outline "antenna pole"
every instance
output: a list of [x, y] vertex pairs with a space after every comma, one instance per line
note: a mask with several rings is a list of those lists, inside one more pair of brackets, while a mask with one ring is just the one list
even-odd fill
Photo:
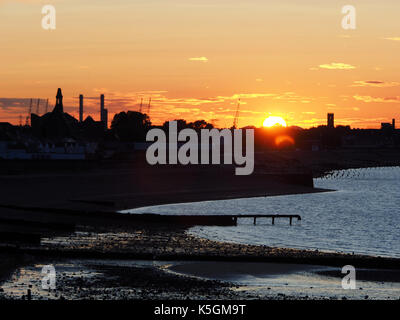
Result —
[[149, 101], [149, 102], [147, 110], [147, 115], [149, 116], [150, 115], [150, 111], [152, 98], [150, 96]]
[[143, 98], [142, 96], [139, 110], [140, 113], [142, 113], [143, 109], [142, 110], [143, 104]]
[[36, 114], [39, 115], [39, 109], [40, 103], [40, 99], [38, 99], [37, 102]]
[[233, 129], [236, 129], [238, 124], [239, 117], [240, 103], [240, 99], [239, 97], [237, 107], [234, 119], [233, 125]]
[[28, 111], [28, 115], [26, 117], [25, 121], [25, 125], [28, 126], [29, 124], [29, 119], [31, 115], [32, 111], [32, 108], [33, 100], [31, 97], [30, 102], [30, 103]]

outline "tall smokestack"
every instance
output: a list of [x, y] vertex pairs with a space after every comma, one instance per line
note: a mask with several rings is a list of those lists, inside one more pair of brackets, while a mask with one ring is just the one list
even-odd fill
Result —
[[104, 128], [107, 129], [108, 125], [108, 110], [104, 108], [105, 104], [105, 101], [104, 94], [101, 94], [100, 98], [101, 102], [100, 109], [100, 114], [101, 122], [103, 122]]
[[393, 130], [397, 129], [395, 127], [395, 119], [392, 119], [392, 126]]
[[84, 95], [80, 94], [79, 99], [79, 121], [82, 122], [83, 122], [83, 96]]
[[101, 116], [104, 109], [104, 100], [105, 102], [104, 94], [101, 94], [100, 99], [101, 100], [100, 103], [101, 103], [100, 108], [100, 114]]
[[327, 127], [330, 128], [334, 128], [334, 114], [332, 113], [328, 113], [327, 116]]

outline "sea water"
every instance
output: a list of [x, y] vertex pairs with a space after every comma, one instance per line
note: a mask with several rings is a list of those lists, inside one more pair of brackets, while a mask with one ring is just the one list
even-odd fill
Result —
[[301, 221], [294, 220], [290, 227], [288, 219], [275, 219], [275, 226], [271, 224], [271, 219], [261, 218], [257, 220], [257, 225], [253, 225], [253, 219], [239, 219], [237, 227], [228, 227], [200, 226], [189, 229], [189, 233], [197, 236], [220, 241], [291, 248], [311, 249], [325, 251], [343, 252], [379, 256], [400, 257], [400, 167], [382, 167], [334, 171], [322, 178], [314, 179], [314, 187], [337, 190], [330, 192], [241, 199], [225, 200], [157, 206], [128, 210], [131, 213], [184, 214], [297, 214], [301, 216]]

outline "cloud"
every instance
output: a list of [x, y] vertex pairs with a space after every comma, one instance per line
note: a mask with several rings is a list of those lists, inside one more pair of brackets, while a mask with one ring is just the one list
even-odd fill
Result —
[[[29, 106], [30, 102], [30, 98], [0, 98], [0, 107], [2, 110], [17, 109], [22, 110], [25, 108], [27, 113]], [[33, 106], [36, 107], [36, 98], [34, 102], [33, 100]]]
[[[0, 121], [5, 121], [10, 122], [16, 124], [21, 121], [25, 124], [25, 119], [29, 112], [29, 108], [31, 99], [29, 98], [0, 98]], [[39, 107], [39, 113], [44, 113], [46, 105], [46, 99], [41, 99]], [[36, 114], [37, 108], [37, 99], [35, 98], [32, 102], [32, 112]], [[49, 102], [48, 110], [52, 110], [52, 106]]]
[[340, 63], [332, 62], [334, 63], [326, 64], [319, 65], [319, 68], [323, 69], [338, 70], [348, 70], [355, 69], [356, 67], [349, 64], [341, 63]]
[[[110, 113], [109, 117], [112, 119], [114, 113], [125, 110], [139, 110], [141, 97], [144, 98], [143, 106], [145, 111], [147, 110], [148, 98], [152, 96], [152, 104], [150, 114], [152, 122], [157, 124], [162, 123], [167, 120], [182, 118], [192, 121], [198, 119], [204, 119], [208, 121], [211, 119], [219, 119], [227, 125], [231, 125], [231, 121], [236, 111], [237, 100], [240, 98], [242, 102], [240, 106], [252, 105], [252, 100], [262, 99], [277, 100], [287, 102], [295, 102], [299, 103], [312, 100], [312, 98], [298, 95], [294, 92], [275, 93], [271, 92], [252, 92], [236, 93], [231, 95], [199, 97], [176, 97], [168, 95], [166, 91], [161, 90], [155, 91], [146, 91], [125, 93], [112, 91], [103, 88], [95, 90], [96, 94], [105, 93], [106, 105]], [[250, 123], [254, 122], [254, 118], [259, 118], [266, 112], [255, 110], [251, 110], [251, 108], [241, 108], [241, 121]], [[85, 103], [85, 109], [95, 114], [98, 114], [99, 97], [95, 96]], [[72, 110], [77, 113], [77, 106]], [[76, 102], [73, 104], [77, 105], [77, 98]]]
[[188, 59], [189, 61], [193, 61], [204, 62], [204, 63], [208, 62], [208, 58], [203, 56], [201, 57], [193, 57]]
[[[100, 100], [100, 94], [104, 94], [106, 107], [109, 111], [110, 123], [115, 113], [131, 110], [136, 111], [140, 109], [141, 100], [143, 97], [143, 111], [146, 113], [150, 96], [152, 100], [150, 114], [151, 119], [154, 124], [159, 124], [167, 120], [182, 118], [192, 121], [202, 119], [209, 121], [213, 119], [220, 119], [220, 125], [231, 126], [231, 121], [234, 116], [238, 99], [241, 98], [241, 123], [252, 123], [263, 116], [266, 112], [252, 107], [259, 104], [258, 99], [267, 100], [271, 103], [306, 103], [316, 98], [299, 95], [294, 92], [241, 92], [228, 95], [199, 97], [187, 96], [174, 96], [166, 90], [148, 90], [124, 92], [111, 90], [107, 88], [95, 88], [88, 92], [81, 92], [84, 96], [84, 117], [91, 115], [95, 120], [99, 120]], [[24, 121], [29, 109], [30, 99], [6, 98], [0, 98], [0, 121], [11, 121], [18, 124], [20, 114]], [[72, 96], [64, 95], [64, 110], [78, 119], [79, 98], [76, 94]], [[45, 103], [43, 99], [40, 109], [40, 115], [45, 111]], [[53, 109], [54, 101], [49, 100], [48, 112]], [[36, 111], [36, 101], [34, 101], [33, 112]]]
[[396, 41], [400, 41], [400, 37], [388, 37], [383, 39], [386, 39], [384, 40]]
[[359, 111], [361, 110], [357, 107], [340, 107], [335, 104], [326, 104], [328, 108], [326, 109], [331, 110], [336, 110], [353, 111]]
[[398, 82], [389, 82], [377, 81], [373, 80], [375, 81], [354, 81], [354, 83], [350, 86], [353, 87], [395, 87], [400, 85], [400, 83]]
[[400, 103], [400, 98], [399, 96], [393, 97], [380, 97], [364, 96], [356, 95], [352, 97], [356, 100], [361, 101], [362, 101], [366, 103], [372, 103], [370, 102], [381, 103]]

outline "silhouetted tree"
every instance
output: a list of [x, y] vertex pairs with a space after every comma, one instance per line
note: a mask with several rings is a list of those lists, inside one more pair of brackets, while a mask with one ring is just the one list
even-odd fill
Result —
[[[204, 129], [212, 129], [215, 127], [210, 123], [209, 123], [204, 120], [198, 120], [193, 122], [187, 123], [186, 120], [182, 119], [175, 119], [177, 120], [172, 120], [177, 122], [177, 126], [178, 130], [179, 131], [186, 128], [189, 128], [197, 130]], [[164, 121], [163, 128], [164, 130], [168, 130], [170, 121], [166, 121], [165, 123]]]
[[[173, 121], [176, 121], [177, 123], [177, 127], [178, 131], [189, 127], [187, 121], [183, 119], [177, 119]], [[170, 121], [165, 121], [163, 125], [164, 130], [168, 130]]]
[[197, 120], [197, 121], [189, 123], [189, 125], [188, 126], [196, 130], [203, 129], [212, 129], [214, 128], [212, 124], [208, 123], [204, 120]]
[[145, 141], [146, 133], [150, 129], [151, 125], [149, 117], [145, 114], [139, 112], [133, 111], [126, 112], [121, 112], [115, 115], [112, 121], [111, 125], [111, 129], [116, 137], [120, 140], [125, 142], [132, 141]]

